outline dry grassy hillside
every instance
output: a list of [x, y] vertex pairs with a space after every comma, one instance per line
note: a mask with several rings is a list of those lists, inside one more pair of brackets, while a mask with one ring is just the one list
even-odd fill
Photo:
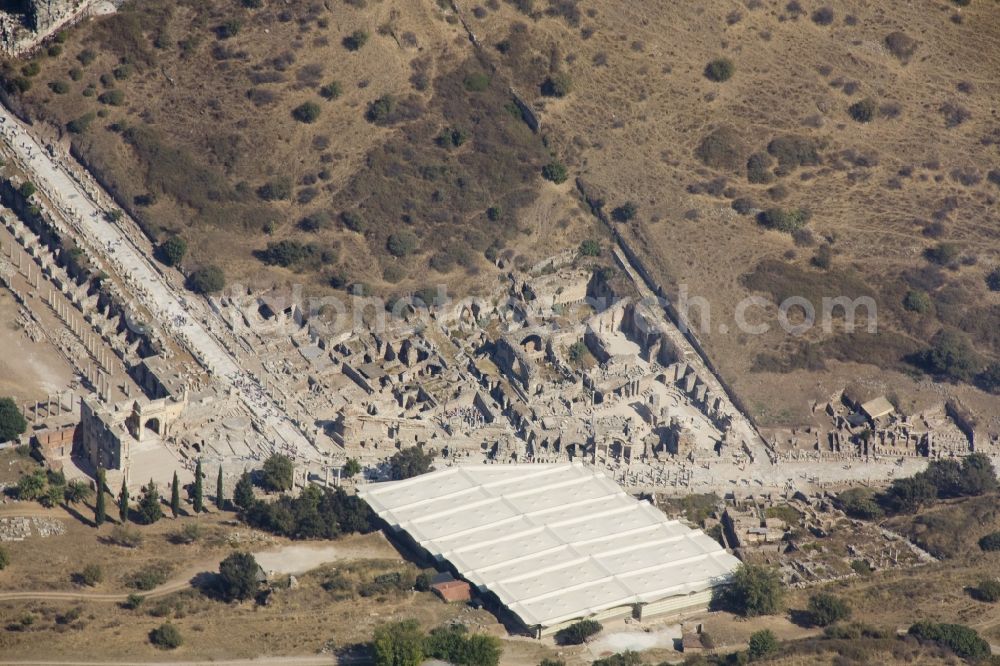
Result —
[[[316, 288], [362, 282], [383, 293], [401, 293], [444, 282], [475, 290], [500, 254], [526, 262], [598, 232], [567, 196], [577, 175], [593, 188], [663, 284], [709, 302], [711, 319], [691, 313], [709, 352], [763, 424], [801, 424], [813, 402], [858, 379], [912, 407], [954, 393], [980, 413], [995, 411], [999, 401], [973, 384], [1000, 391], [1000, 293], [987, 287], [999, 260], [1000, 151], [1000, 15], [996, 1], [753, 0], [613, 2], [606, 0], [460, 0], [456, 5], [481, 47], [475, 48], [448, 1], [147, 0], [73, 30], [53, 54], [5, 66], [9, 103], [51, 124], [101, 174], [155, 237], [179, 232], [193, 247], [187, 265], [221, 263], [231, 278], [262, 284], [299, 279]], [[877, 334], [845, 333], [838, 313], [829, 332], [817, 326], [796, 337], [780, 330], [775, 304], [791, 296], [805, 297], [823, 318], [823, 297], [872, 297], [877, 303]], [[773, 305], [748, 309], [750, 323], [768, 323], [768, 334], [747, 334], [736, 323], [737, 304], [751, 294], [766, 296]], [[534, 102], [542, 122], [540, 134], [531, 133], [510, 100], [509, 84]], [[554, 158], [568, 164], [570, 181], [558, 187], [539, 178], [540, 168]], [[931, 386], [929, 375], [960, 382]]]
[[[992, 0], [914, 2], [734, 0], [705, 3], [538, 0], [506, 3], [476, 24], [477, 34], [524, 89], [535, 93], [552, 145], [588, 183], [604, 193], [608, 212], [631, 201], [638, 215], [621, 226], [665, 284], [709, 301], [712, 321], [700, 337], [764, 422], [793, 422], [805, 413], [809, 403], [850, 378], [877, 378], [902, 395], [915, 388], [908, 359], [927, 348], [941, 329], [957, 331], [958, 341], [946, 340], [957, 359], [937, 364], [941, 374], [968, 380], [1000, 356], [1000, 296], [988, 289], [986, 278], [999, 264], [1000, 123], [995, 102], [1000, 96], [1000, 14]], [[751, 294], [765, 295], [774, 303], [794, 295], [807, 298], [822, 319], [822, 297], [872, 296], [878, 304], [878, 334], [845, 335], [835, 316], [832, 334], [815, 328], [800, 336], [786, 335], [778, 326], [775, 307], [749, 309], [751, 323], [768, 322], [772, 330], [763, 336], [739, 333], [734, 314], [737, 302]], [[545, 78], [569, 78], [571, 92], [563, 97], [545, 96]], [[956, 389], [967, 401], [997, 406], [981, 392]], [[709, 62], [728, 59], [716, 72], [707, 72]], [[695, 327], [701, 324], [699, 310], [692, 310]], [[774, 403], [792, 405], [779, 414]]]
[[572, 230], [558, 188], [544, 186], [538, 171], [549, 159], [543, 143], [510, 108], [509, 84], [483, 67], [452, 12], [432, 2], [217, 0], [147, 0], [128, 4], [115, 16], [90, 19], [29, 62], [7, 62], [4, 73], [9, 103], [25, 115], [50, 126], [108, 185], [155, 239], [179, 234], [190, 246], [186, 268], [214, 262], [233, 280], [264, 287], [271, 282], [299, 281], [318, 289], [361, 283], [383, 293], [404, 292], [440, 283], [461, 283], [470, 290], [496, 254], [534, 261]]

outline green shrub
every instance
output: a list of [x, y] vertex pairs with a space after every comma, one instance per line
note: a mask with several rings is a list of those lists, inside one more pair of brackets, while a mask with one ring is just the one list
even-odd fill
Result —
[[491, 80], [488, 74], [480, 72], [475, 72], [467, 75], [464, 80], [465, 89], [471, 92], [485, 92], [489, 87]]
[[559, 644], [568, 645], [576, 645], [585, 642], [587, 639], [601, 631], [603, 627], [599, 622], [592, 620], [582, 620], [560, 630], [555, 635], [556, 640]]
[[972, 591], [974, 597], [979, 600], [991, 603], [995, 603], [1000, 600], [1000, 581], [993, 579], [986, 579], [980, 582]]
[[546, 96], [561, 98], [569, 94], [572, 90], [572, 81], [568, 74], [564, 73], [556, 73], [546, 78], [541, 87], [542, 94]]
[[183, 643], [183, 639], [179, 630], [177, 627], [168, 622], [152, 630], [149, 635], [149, 639], [152, 644], [158, 648], [168, 650], [177, 648]]
[[359, 233], [365, 233], [368, 227], [366, 220], [359, 214], [354, 212], [346, 211], [341, 214], [341, 220], [345, 227], [350, 230]]
[[68, 83], [61, 80], [49, 82], [49, 87], [53, 93], [58, 94], [65, 94], [70, 91], [70, 87]]
[[824, 627], [849, 618], [851, 614], [851, 609], [845, 601], [829, 593], [819, 592], [809, 597], [808, 610], [811, 621], [814, 625]]
[[731, 171], [739, 170], [744, 166], [746, 158], [746, 149], [738, 134], [731, 127], [721, 127], [712, 131], [702, 139], [695, 151], [696, 157], [705, 165], [713, 168]]
[[384, 95], [370, 103], [366, 113], [367, 120], [375, 124], [385, 124], [391, 122], [393, 116], [397, 105], [395, 98], [390, 95]]
[[135, 548], [141, 545], [143, 541], [143, 536], [137, 529], [124, 525], [116, 525], [113, 529], [110, 536], [111, 542], [117, 545], [128, 548]]
[[403, 257], [413, 253], [416, 249], [418, 244], [418, 240], [415, 234], [407, 230], [403, 230], [399, 232], [392, 234], [388, 237], [386, 247], [390, 254], [396, 257]]
[[862, 123], [866, 123], [871, 122], [874, 118], [877, 110], [877, 106], [874, 100], [870, 98], [866, 98], [851, 105], [848, 110], [850, 116], [856, 121]]
[[803, 209], [798, 209], [787, 211], [780, 208], [771, 208], [764, 211], [759, 215], [758, 219], [761, 224], [768, 228], [789, 233], [793, 232], [801, 228], [807, 223], [810, 216], [809, 212]]
[[789, 173], [801, 166], [814, 166], [820, 163], [819, 149], [820, 145], [818, 141], [814, 139], [797, 135], [782, 135], [774, 138], [767, 146], [768, 154], [777, 159], [780, 172]]
[[292, 116], [297, 120], [304, 123], [313, 123], [318, 119], [321, 112], [321, 107], [316, 103], [311, 101], [307, 101], [293, 109]]
[[5, 548], [0, 547], [0, 570], [5, 569], [10, 563], [10, 558], [8, 553]]
[[557, 184], [561, 184], [567, 180], [568, 174], [566, 166], [556, 160], [542, 167], [542, 175], [545, 179]]
[[27, 77], [32, 77], [37, 75], [40, 71], [40, 67], [38, 63], [34, 61], [32, 61], [23, 66], [21, 70], [22, 74]]
[[143, 591], [149, 591], [165, 583], [169, 575], [171, 568], [169, 564], [165, 562], [157, 562], [145, 566], [132, 574], [126, 578], [126, 586]]
[[292, 188], [292, 184], [290, 179], [286, 177], [280, 177], [263, 185], [257, 190], [258, 197], [266, 201], [288, 200], [291, 196]]
[[966, 626], [958, 624], [936, 623], [924, 621], [911, 626], [908, 633], [922, 641], [932, 642], [950, 650], [961, 658], [973, 661], [980, 661], [990, 657], [991, 651], [989, 643], [980, 637], [976, 631]]
[[625, 223], [634, 219], [638, 212], [638, 205], [633, 202], [629, 201], [615, 208], [612, 212], [612, 219], [618, 222]]
[[103, 581], [103, 572], [100, 566], [96, 564], [89, 564], [84, 567], [82, 571], [78, 574], [77, 579], [81, 584], [90, 587], [96, 586], [98, 584]]
[[77, 67], [72, 67], [68, 72], [69, 77], [74, 81], [78, 81], [82, 79], [83, 73], [81, 69]]
[[992, 291], [996, 292], [1000, 291], [1000, 268], [994, 268], [986, 277], [986, 283], [988, 288]]
[[747, 161], [747, 179], [750, 184], [764, 184], [772, 182], [775, 179], [770, 170], [773, 161], [768, 154], [759, 152], [751, 155]]
[[866, 520], [878, 520], [884, 516], [884, 511], [876, 499], [875, 491], [869, 488], [859, 487], [846, 490], [840, 493], [836, 500], [839, 507], [849, 516]]
[[750, 637], [748, 647], [748, 653], [751, 660], [756, 660], [761, 659], [770, 655], [777, 651], [778, 647], [778, 642], [776, 636], [769, 630], [762, 630], [753, 633]]
[[582, 242], [579, 248], [579, 252], [582, 256], [595, 257], [600, 256], [601, 252], [601, 247], [599, 242], [594, 240], [589, 239]]
[[345, 48], [350, 51], [357, 51], [363, 47], [367, 43], [369, 36], [367, 32], [359, 29], [344, 38], [342, 43]]
[[927, 259], [933, 263], [946, 266], [954, 264], [958, 259], [961, 252], [960, 247], [953, 243], [941, 243], [934, 247], [927, 249], [924, 254]]
[[926, 292], [915, 290], [909, 290], [903, 300], [903, 305], [906, 310], [923, 314], [928, 312], [931, 308], [932, 302], [930, 297]]
[[328, 100], [333, 100], [338, 98], [343, 94], [342, 86], [338, 81], [334, 81], [321, 87], [319, 91], [321, 96]]
[[236, 19], [231, 19], [218, 26], [216, 33], [220, 39], [228, 39], [238, 35], [242, 28], [242, 22]]
[[135, 593], [130, 593], [123, 604], [123, 607], [129, 610], [135, 610], [139, 608], [145, 600], [145, 596]]
[[719, 58], [708, 63], [704, 71], [704, 75], [710, 80], [716, 82], [724, 82], [731, 78], [735, 72], [735, 65], [729, 58]]
[[98, 101], [104, 104], [112, 106], [121, 106], [124, 104], [125, 96], [123, 91], [119, 89], [112, 89], [101, 93], [98, 97]]
[[905, 63], [915, 54], [918, 44], [914, 39], [902, 32], [897, 31], [885, 36], [884, 43], [891, 54], [901, 61]]
[[1000, 532], [994, 532], [989, 534], [988, 534], [979, 539], [978, 544], [981, 550], [990, 552], [991, 551], [1000, 551]]
[[963, 381], [968, 381], [979, 369], [980, 361], [967, 340], [961, 333], [945, 328], [933, 337], [931, 347], [917, 355], [917, 361], [928, 373]]

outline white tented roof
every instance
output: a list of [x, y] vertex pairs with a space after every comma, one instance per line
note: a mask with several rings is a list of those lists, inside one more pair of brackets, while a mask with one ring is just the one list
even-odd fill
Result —
[[528, 626], [548, 626], [634, 603], [650, 603], [674, 596], [698, 592], [725, 581], [739, 561], [707, 535], [668, 518], [655, 507], [631, 497], [601, 471], [577, 463], [552, 465], [508, 465], [458, 466], [401, 481], [373, 484], [359, 489], [359, 494], [388, 525], [406, 532], [433, 556], [448, 561], [467, 581], [492, 592]]

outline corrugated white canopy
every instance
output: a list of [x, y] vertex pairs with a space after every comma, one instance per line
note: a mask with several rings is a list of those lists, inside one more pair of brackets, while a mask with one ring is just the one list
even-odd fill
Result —
[[713, 539], [666, 516], [650, 504], [635, 500], [597, 469], [578, 464], [459, 466], [400, 481], [373, 484], [359, 489], [359, 494], [388, 525], [406, 532], [433, 556], [450, 562], [463, 577], [483, 589], [489, 589], [528, 626], [550, 626], [624, 605], [655, 602], [669, 597], [702, 591], [727, 580], [739, 562]]

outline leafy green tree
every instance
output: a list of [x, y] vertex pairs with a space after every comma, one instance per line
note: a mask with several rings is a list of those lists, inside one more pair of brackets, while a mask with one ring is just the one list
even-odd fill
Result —
[[147, 485], [142, 488], [142, 496], [139, 501], [138, 506], [138, 512], [141, 519], [144, 524], [153, 524], [163, 517], [160, 494], [156, 485], [151, 478]]
[[203, 476], [201, 459], [199, 458], [196, 463], [195, 477], [193, 487], [192, 493], [193, 509], [196, 513], [200, 513], [204, 511], [203, 488]]
[[775, 570], [766, 567], [744, 563], [737, 568], [732, 577], [728, 592], [729, 601], [735, 612], [748, 617], [775, 614], [781, 610], [784, 592], [779, 575]]
[[343, 469], [343, 473], [346, 478], [352, 478], [362, 471], [361, 463], [355, 458], [348, 458]]
[[756, 660], [761, 659], [770, 655], [777, 651], [778, 643], [776, 636], [769, 630], [762, 630], [752, 633], [749, 640], [748, 653], [751, 660]]
[[187, 250], [187, 245], [185, 241], [178, 236], [172, 236], [165, 241], [159, 246], [157, 254], [162, 262], [168, 266], [178, 266], [184, 258]]
[[223, 510], [225, 506], [225, 502], [223, 480], [223, 470], [221, 465], [219, 466], [217, 477], [215, 502], [216, 506], [219, 510]]
[[374, 633], [373, 647], [376, 666], [419, 666], [424, 660], [424, 646], [425, 638], [417, 622], [413, 620], [407, 620], [377, 627]]
[[225, 286], [225, 273], [217, 266], [211, 265], [194, 270], [188, 277], [186, 281], [187, 288], [196, 293], [201, 294], [208, 294], [215, 293], [222, 290]]
[[262, 484], [265, 489], [272, 492], [281, 492], [291, 490], [293, 484], [294, 472], [294, 467], [290, 458], [281, 454], [272, 454], [264, 463], [262, 468], [261, 479]]
[[886, 501], [890, 509], [895, 513], [913, 513], [937, 499], [937, 488], [924, 476], [918, 476], [894, 480], [886, 495]]
[[171, 487], [171, 495], [170, 506], [172, 515], [175, 519], [180, 514], [180, 486], [178, 476], [175, 470], [172, 480]]
[[98, 468], [96, 484], [97, 488], [96, 494], [95, 513], [95, 526], [99, 527], [106, 521], [106, 483], [105, 472], [103, 468]]
[[931, 347], [918, 356], [918, 360], [925, 370], [932, 374], [963, 381], [967, 381], [975, 374], [979, 367], [980, 361], [963, 335], [950, 329], [944, 329], [933, 337]]
[[26, 182], [22, 183], [18, 190], [21, 195], [24, 199], [30, 199], [38, 191], [35, 185], [29, 181], [24, 181]]
[[234, 489], [233, 496], [233, 502], [235, 506], [241, 510], [247, 510], [255, 501], [252, 482], [249, 474], [243, 473], [239, 479]]
[[848, 619], [851, 614], [851, 608], [845, 601], [834, 595], [822, 591], [811, 596], [808, 603], [808, 611], [813, 625], [824, 627], [844, 619]]
[[27, 426], [27, 422], [12, 399], [8, 397], [0, 398], [0, 443], [15, 439], [25, 432]]
[[462, 666], [497, 666], [502, 652], [500, 642], [496, 637], [482, 634], [469, 634], [464, 625], [452, 625], [434, 629], [425, 641], [424, 650], [426, 656]]
[[390, 460], [390, 471], [392, 480], [402, 480], [423, 474], [429, 471], [433, 456], [424, 452], [420, 446], [413, 446], [401, 450], [395, 453]]
[[66, 484], [63, 495], [66, 503], [76, 504], [84, 502], [92, 495], [93, 491], [87, 483], [81, 480], [77, 479]]
[[37, 470], [29, 474], [23, 476], [18, 480], [17, 489], [17, 498], [24, 501], [40, 500], [45, 494], [46, 490], [46, 478], [44, 474], [41, 470]]
[[965, 457], [962, 461], [962, 484], [963, 494], [969, 496], [979, 496], [997, 491], [998, 485], [996, 473], [989, 457], [985, 453], [975, 452]]
[[120, 522], [124, 524], [128, 520], [129, 508], [129, 495], [125, 479], [123, 478], [118, 500], [119, 516]]
[[220, 564], [220, 572], [218, 580], [218, 590], [221, 596], [228, 600], [245, 600], [254, 597], [259, 587], [258, 578], [260, 568], [252, 554], [244, 552], [238, 552], [228, 555]]

